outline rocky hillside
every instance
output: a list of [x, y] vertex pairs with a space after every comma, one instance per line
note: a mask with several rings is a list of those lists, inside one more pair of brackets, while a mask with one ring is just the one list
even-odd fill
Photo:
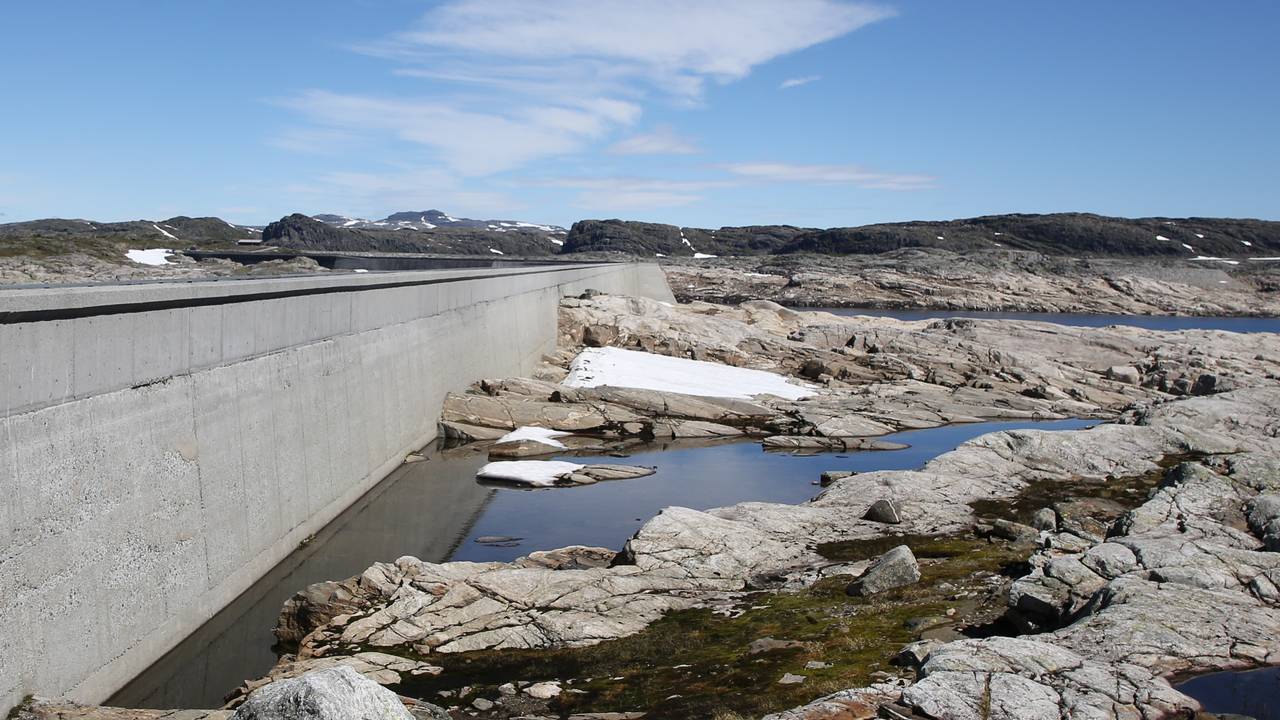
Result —
[[543, 256], [557, 253], [563, 243], [558, 233], [541, 229], [547, 226], [511, 227], [498, 230], [465, 226], [437, 227], [428, 222], [431, 218], [425, 213], [412, 213], [416, 220], [394, 221], [384, 226], [364, 221], [364, 227], [354, 220], [343, 220], [338, 216], [323, 216], [329, 220], [320, 220], [300, 214], [292, 214], [268, 225], [263, 232], [264, 244], [303, 250], [358, 251], [484, 255]]
[[175, 248], [223, 244], [234, 245], [238, 240], [260, 238], [260, 229], [248, 226], [235, 225], [216, 217], [193, 218], [184, 216], [157, 221], [141, 220], [108, 223], [79, 219], [45, 219], [23, 222], [0, 224], [0, 253], [12, 254], [23, 248], [74, 246], [92, 246], [96, 241]]
[[645, 256], [742, 255], [805, 253], [842, 255], [882, 253], [905, 248], [936, 248], [962, 252], [1001, 248], [1036, 251], [1051, 256], [1162, 256], [1172, 258], [1220, 257], [1225, 259], [1280, 255], [1280, 222], [1244, 219], [1187, 218], [1183, 219], [1155, 218], [1129, 219], [1076, 213], [1042, 215], [1009, 214], [948, 221], [881, 224], [846, 228], [812, 229], [783, 226], [724, 227], [712, 230], [616, 220], [584, 220], [574, 224], [565, 240], [564, 252], [615, 251]]

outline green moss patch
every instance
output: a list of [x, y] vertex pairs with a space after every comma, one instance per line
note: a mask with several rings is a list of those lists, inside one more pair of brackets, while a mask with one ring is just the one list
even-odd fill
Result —
[[[711, 718], [754, 717], [800, 705], [827, 693], [874, 682], [878, 673], [904, 674], [889, 663], [905, 644], [927, 637], [954, 638], [961, 631], [976, 635], [997, 626], [1005, 610], [1006, 569], [1025, 564], [1026, 548], [966, 533], [946, 536], [900, 535], [819, 545], [818, 552], [832, 561], [855, 561], [873, 558], [898, 545], [908, 545], [921, 563], [921, 582], [867, 598], [847, 596], [848, 576], [829, 577], [801, 591], [751, 593], [738, 598], [730, 617], [705, 608], [672, 612], [637, 635], [584, 648], [525, 651], [494, 651], [415, 657], [406, 648], [376, 649], [404, 654], [445, 667], [440, 676], [408, 678], [394, 690], [406, 695], [440, 703], [439, 691], [470, 688], [465, 695], [444, 700], [465, 706], [475, 698], [499, 699], [498, 686], [508, 682], [560, 681], [564, 692], [551, 702], [547, 712], [566, 718], [571, 713], [644, 711], [648, 719], [700, 717]], [[1167, 457], [1158, 471], [1131, 478], [1032, 484], [1017, 498], [974, 503], [979, 514], [1026, 521], [1035, 510], [1063, 500], [1104, 497], [1114, 506], [1135, 507], [1144, 501], [1168, 468], [1191, 457]], [[793, 642], [783, 649], [751, 653], [752, 642], [766, 637]], [[805, 676], [804, 683], [783, 685], [778, 682], [787, 673]], [[484, 716], [506, 717], [501, 704]]]
[[[472, 687], [464, 703], [475, 697], [497, 698], [497, 686], [505, 682], [561, 680], [565, 692], [551, 704], [551, 711], [565, 716], [573, 712], [646, 711], [648, 718], [711, 717], [732, 712], [754, 716], [795, 706], [840, 689], [868, 684], [876, 671], [900, 672], [888, 663], [902, 646], [916, 640], [953, 608], [954, 621], [972, 624], [991, 622], [1004, 608], [991, 578], [1017, 553], [1005, 544], [967, 537], [913, 539], [923, 558], [921, 583], [868, 598], [847, 596], [848, 575], [828, 578], [797, 592], [755, 593], [741, 597], [736, 606], [739, 617], [724, 617], [704, 608], [671, 613], [636, 635], [586, 648], [527, 651], [479, 652], [423, 658], [446, 669], [440, 676], [408, 679], [395, 690], [406, 695], [439, 701], [437, 691]], [[797, 642], [799, 646], [752, 654], [751, 642], [766, 637]], [[802, 684], [778, 684], [785, 673], [806, 676]], [[810, 661], [825, 663], [830, 667], [805, 668]], [[972, 593], [962, 601], [951, 598]]]

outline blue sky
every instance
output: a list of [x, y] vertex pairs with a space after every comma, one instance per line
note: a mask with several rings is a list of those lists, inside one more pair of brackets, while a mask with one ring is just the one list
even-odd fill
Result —
[[1066, 2], [904, 0], [880, 3], [822, 0], [699, 2], [608, 0], [301, 0], [198, 2], [47, 0], [6, 4], [0, 12], [0, 222], [54, 216], [112, 220], [210, 214], [245, 223], [263, 223], [294, 211], [382, 217], [392, 211], [437, 208], [456, 215], [567, 223], [586, 217], [621, 217], [699, 226], [781, 223], [827, 226], [1011, 212], [1087, 211], [1121, 215], [1280, 217], [1280, 51], [1274, 41], [1280, 3], [1114, 0]]

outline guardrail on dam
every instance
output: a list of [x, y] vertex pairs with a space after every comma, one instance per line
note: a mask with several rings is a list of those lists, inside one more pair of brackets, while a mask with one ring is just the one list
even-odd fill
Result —
[[558, 299], [590, 289], [673, 300], [658, 266], [638, 263], [337, 275], [245, 280], [0, 290], [0, 642], [0, 716], [27, 694], [100, 702], [186, 636], [401, 463], [404, 455], [434, 439], [442, 397], [484, 377], [526, 373], [555, 345]]

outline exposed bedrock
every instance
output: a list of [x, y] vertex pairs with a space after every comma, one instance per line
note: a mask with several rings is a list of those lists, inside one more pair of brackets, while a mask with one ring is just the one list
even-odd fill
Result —
[[[596, 295], [562, 301], [560, 328], [562, 350], [538, 371], [538, 379], [493, 379], [447, 398], [441, 420], [443, 435], [463, 441], [494, 440], [519, 427], [534, 426], [598, 439], [762, 437], [767, 448], [794, 450], [892, 449], [866, 438], [949, 423], [1009, 419], [1052, 419], [1068, 417], [1110, 417], [1136, 403], [1183, 395], [1206, 395], [1274, 381], [1280, 356], [1270, 336], [1204, 331], [1161, 333], [1132, 328], [1080, 328], [1027, 322], [956, 320], [906, 322], [793, 311], [763, 300], [730, 307], [698, 303], [678, 306], [636, 298]], [[574, 351], [603, 336], [613, 347], [778, 373], [812, 389], [813, 395], [796, 400], [761, 394], [750, 400], [700, 396], [653, 387], [570, 386]], [[496, 456], [523, 457], [559, 449], [528, 443], [497, 449]], [[572, 448], [600, 450], [604, 444], [562, 440]]]
[[[683, 424], [785, 440], [854, 442], [896, 430], [994, 418], [1118, 417], [1122, 422], [1074, 432], [1009, 431], [979, 437], [915, 470], [833, 475], [824, 493], [799, 506], [752, 502], [706, 511], [670, 507], [644, 525], [611, 563], [425, 563], [412, 557], [376, 564], [354, 579], [314, 586], [295, 597], [282, 618], [280, 634], [299, 648], [269, 676], [278, 678], [384, 651], [433, 667], [432, 658], [463, 652], [585, 646], [635, 634], [670, 611], [705, 605], [754, 589], [803, 586], [827, 572], [863, 574], [868, 563], [835, 566], [816, 551], [823, 543], [966, 532], [980, 519], [972, 507], [1017, 496], [1037, 484], [1085, 480], [1096, 483], [1160, 472], [1172, 457], [1193, 461], [1172, 469], [1148, 502], [1116, 519], [1103, 500], [1056, 503], [1026, 525], [998, 520], [989, 532], [1038, 549], [1008, 596], [1011, 619], [1042, 633], [1033, 639], [988, 638], [921, 650], [918, 683], [847, 691], [824, 703], [886, 705], [939, 717], [1015, 716], [1018, 708], [1075, 717], [1155, 717], [1196, 704], [1173, 690], [1163, 676], [1278, 661], [1275, 565], [1263, 550], [1275, 528], [1276, 436], [1280, 418], [1273, 337], [1211, 332], [1156, 333], [1130, 328], [1071, 328], [1034, 323], [973, 321], [897, 322], [794, 312], [764, 301], [731, 308], [696, 303], [680, 307], [629, 298], [596, 296], [565, 301], [561, 315], [562, 351], [531, 380], [491, 380], [448, 400], [442, 422], [460, 437], [491, 439], [528, 425], [609, 440], [659, 434]], [[573, 349], [590, 336], [624, 347], [781, 373], [812, 383], [816, 394], [798, 401], [760, 395], [750, 402], [617, 387], [575, 387], [565, 384]], [[905, 559], [889, 558], [896, 571], [887, 586], [912, 581]], [[855, 593], [880, 581], [874, 574], [853, 579]], [[1170, 378], [1188, 390], [1179, 399]]]
[[1226, 255], [1216, 259], [1208, 252], [1196, 259], [1141, 259], [1055, 256], [1025, 251], [993, 250], [959, 253], [943, 249], [906, 249], [888, 253], [841, 258], [817, 255], [718, 258], [693, 261], [671, 258], [663, 261], [670, 286], [679, 300], [731, 303], [763, 298], [790, 306], [1169, 315], [1280, 315], [1276, 263]]
[[1070, 478], [1101, 479], [1157, 472], [1169, 456], [1207, 458], [1172, 469], [1150, 500], [1115, 522], [1111, 536], [1054, 541], [1068, 532], [1041, 532], [1031, 574], [1019, 581], [1009, 599], [1015, 607], [1023, 595], [1038, 594], [1061, 614], [1038, 619], [1052, 630], [1028, 639], [991, 638], [941, 646], [926, 655], [915, 686], [858, 691], [858, 702], [891, 702], [939, 717], [977, 717], [989, 694], [993, 717], [1033, 717], [1015, 713], [1022, 706], [1074, 717], [1156, 717], [1165, 711], [1196, 706], [1159, 678], [1172, 673], [1239, 667], [1280, 660], [1280, 611], [1274, 590], [1277, 562], [1248, 527], [1245, 508], [1257, 497], [1276, 491], [1275, 433], [1280, 419], [1280, 388], [1262, 388], [1157, 404], [1122, 424], [1068, 432], [1014, 431], [985, 435], [937, 458], [918, 471], [876, 471], [840, 478], [813, 501], [795, 506], [751, 502], [705, 512], [670, 507], [642, 527], [611, 566], [556, 570], [534, 562], [430, 564], [409, 557], [373, 566], [360, 576], [327, 588], [343, 611], [326, 610], [325, 591], [300, 594], [286, 625], [302, 637], [297, 658], [276, 668], [276, 678], [380, 648], [430, 661], [433, 655], [490, 649], [589, 645], [637, 632], [669, 610], [691, 607], [752, 588], [804, 584], [831, 562], [814, 552], [819, 543], [882, 537], [886, 525], [864, 517], [875, 503], [891, 499], [901, 518], [894, 530], [910, 536], [968, 529], [976, 521], [969, 503], [1014, 496], [1033, 483]]

